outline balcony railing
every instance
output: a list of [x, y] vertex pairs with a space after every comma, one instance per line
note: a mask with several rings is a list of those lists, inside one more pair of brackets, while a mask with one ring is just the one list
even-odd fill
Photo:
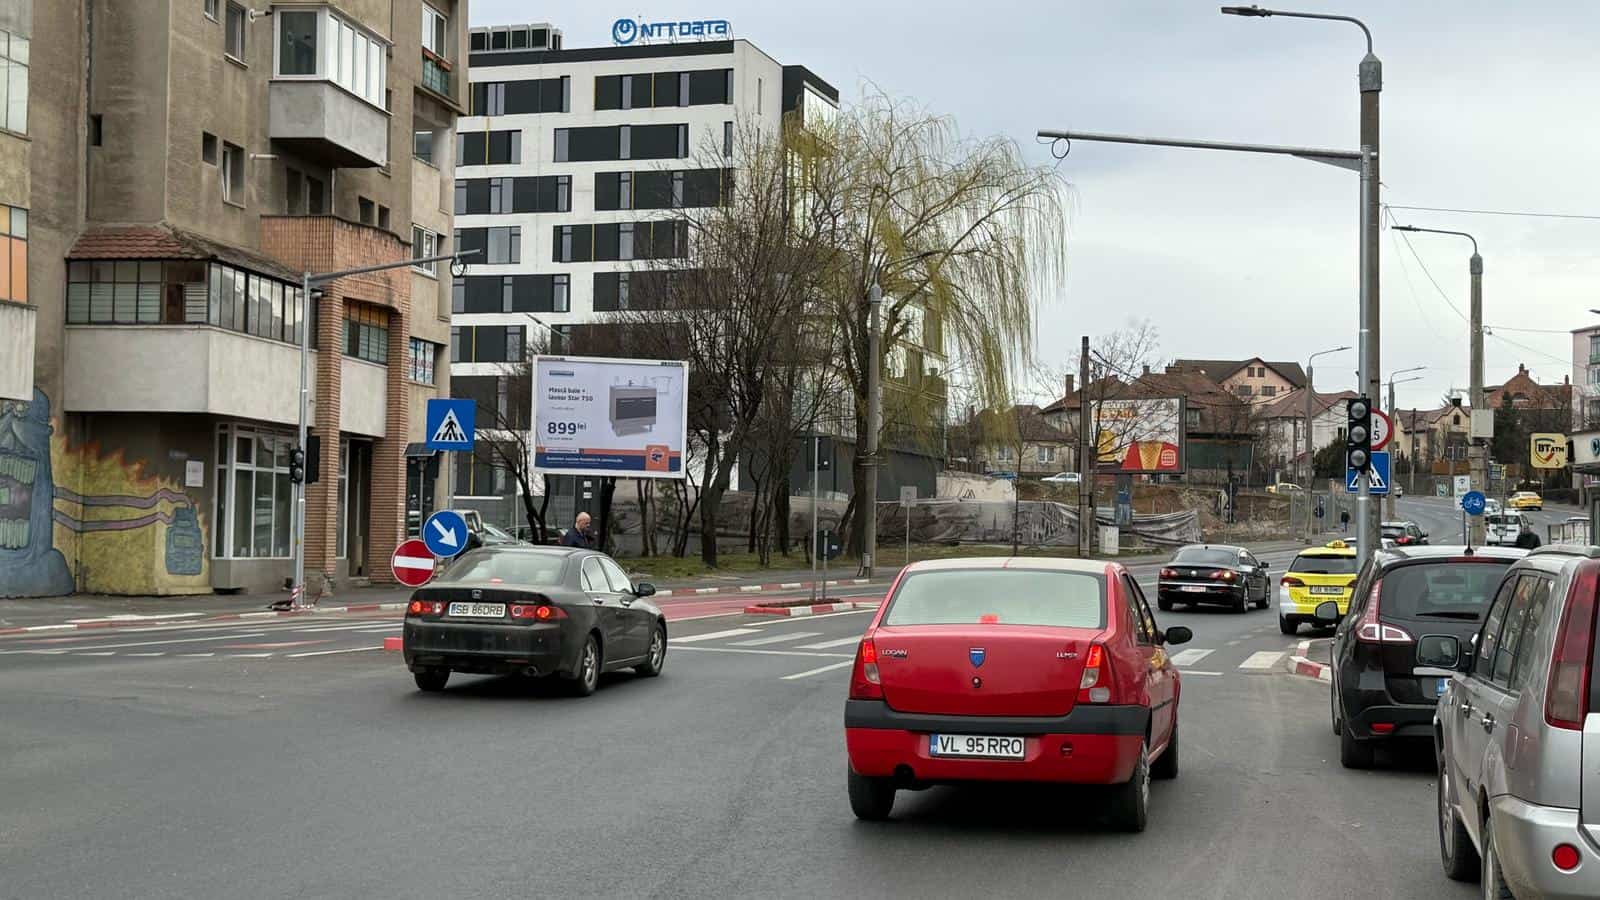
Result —
[[422, 58], [422, 82], [424, 87], [439, 94], [447, 96], [451, 95], [452, 74], [447, 64], [442, 63], [429, 53], [423, 51]]

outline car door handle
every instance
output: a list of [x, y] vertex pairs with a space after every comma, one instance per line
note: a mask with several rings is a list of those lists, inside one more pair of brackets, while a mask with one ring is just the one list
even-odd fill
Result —
[[1460, 714], [1464, 717], [1470, 717], [1474, 709], [1473, 705], [1468, 701], [1463, 700], [1461, 704], [1460, 709]]
[[1480, 723], [1486, 732], [1492, 733], [1495, 725], [1495, 720], [1493, 716], [1488, 714], [1485, 714], [1480, 721]]

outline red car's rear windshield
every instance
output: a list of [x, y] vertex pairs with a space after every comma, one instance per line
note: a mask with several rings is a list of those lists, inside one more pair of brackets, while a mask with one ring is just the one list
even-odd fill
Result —
[[1426, 562], [1397, 566], [1382, 574], [1382, 589], [1379, 607], [1383, 617], [1458, 619], [1462, 620], [1481, 619], [1512, 559], [1467, 562], [1449, 561]]
[[902, 579], [881, 624], [888, 626], [968, 624], [1004, 624], [1103, 629], [1105, 621], [1105, 581], [1102, 575], [1060, 571], [1017, 569], [937, 570], [910, 574]]

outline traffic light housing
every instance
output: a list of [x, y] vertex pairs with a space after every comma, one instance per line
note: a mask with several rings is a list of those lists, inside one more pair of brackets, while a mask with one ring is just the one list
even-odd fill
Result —
[[306, 455], [304, 450], [298, 446], [290, 449], [290, 478], [292, 483], [299, 484], [305, 482], [305, 471]]
[[1347, 400], [1346, 454], [1347, 468], [1359, 472], [1367, 472], [1371, 466], [1372, 410], [1370, 398], [1363, 396]]
[[317, 483], [320, 478], [321, 439], [319, 435], [311, 434], [307, 438], [307, 450], [305, 464], [305, 484]]

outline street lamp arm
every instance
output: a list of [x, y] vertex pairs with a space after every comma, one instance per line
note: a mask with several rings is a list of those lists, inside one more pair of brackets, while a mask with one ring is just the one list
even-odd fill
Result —
[[1273, 154], [1294, 156], [1320, 161], [1332, 160], [1360, 162], [1364, 156], [1362, 151], [1229, 142], [1206, 141], [1193, 139], [1169, 138], [1073, 131], [1039, 130], [1037, 137], [1055, 140], [1102, 142]]
[[409, 258], [399, 261], [324, 273], [308, 273], [304, 276], [307, 284], [312, 286], [322, 284], [345, 277], [445, 260], [457, 261], [464, 257], [477, 254], [481, 251], [475, 249], [421, 258]]
[[1478, 246], [1475, 238], [1470, 234], [1465, 232], [1404, 225], [1394, 225], [1392, 230], [1420, 233], [1432, 233], [1465, 237], [1472, 242], [1474, 256], [1479, 254]]
[[1247, 17], [1258, 17], [1263, 18], [1275, 16], [1348, 22], [1354, 24], [1362, 30], [1366, 40], [1368, 55], [1373, 53], [1373, 43], [1370, 29], [1360, 20], [1353, 17], [1340, 15], [1276, 10], [1262, 8], [1258, 6], [1241, 7], [1237, 6], [1224, 6], [1219, 9], [1223, 14]]

